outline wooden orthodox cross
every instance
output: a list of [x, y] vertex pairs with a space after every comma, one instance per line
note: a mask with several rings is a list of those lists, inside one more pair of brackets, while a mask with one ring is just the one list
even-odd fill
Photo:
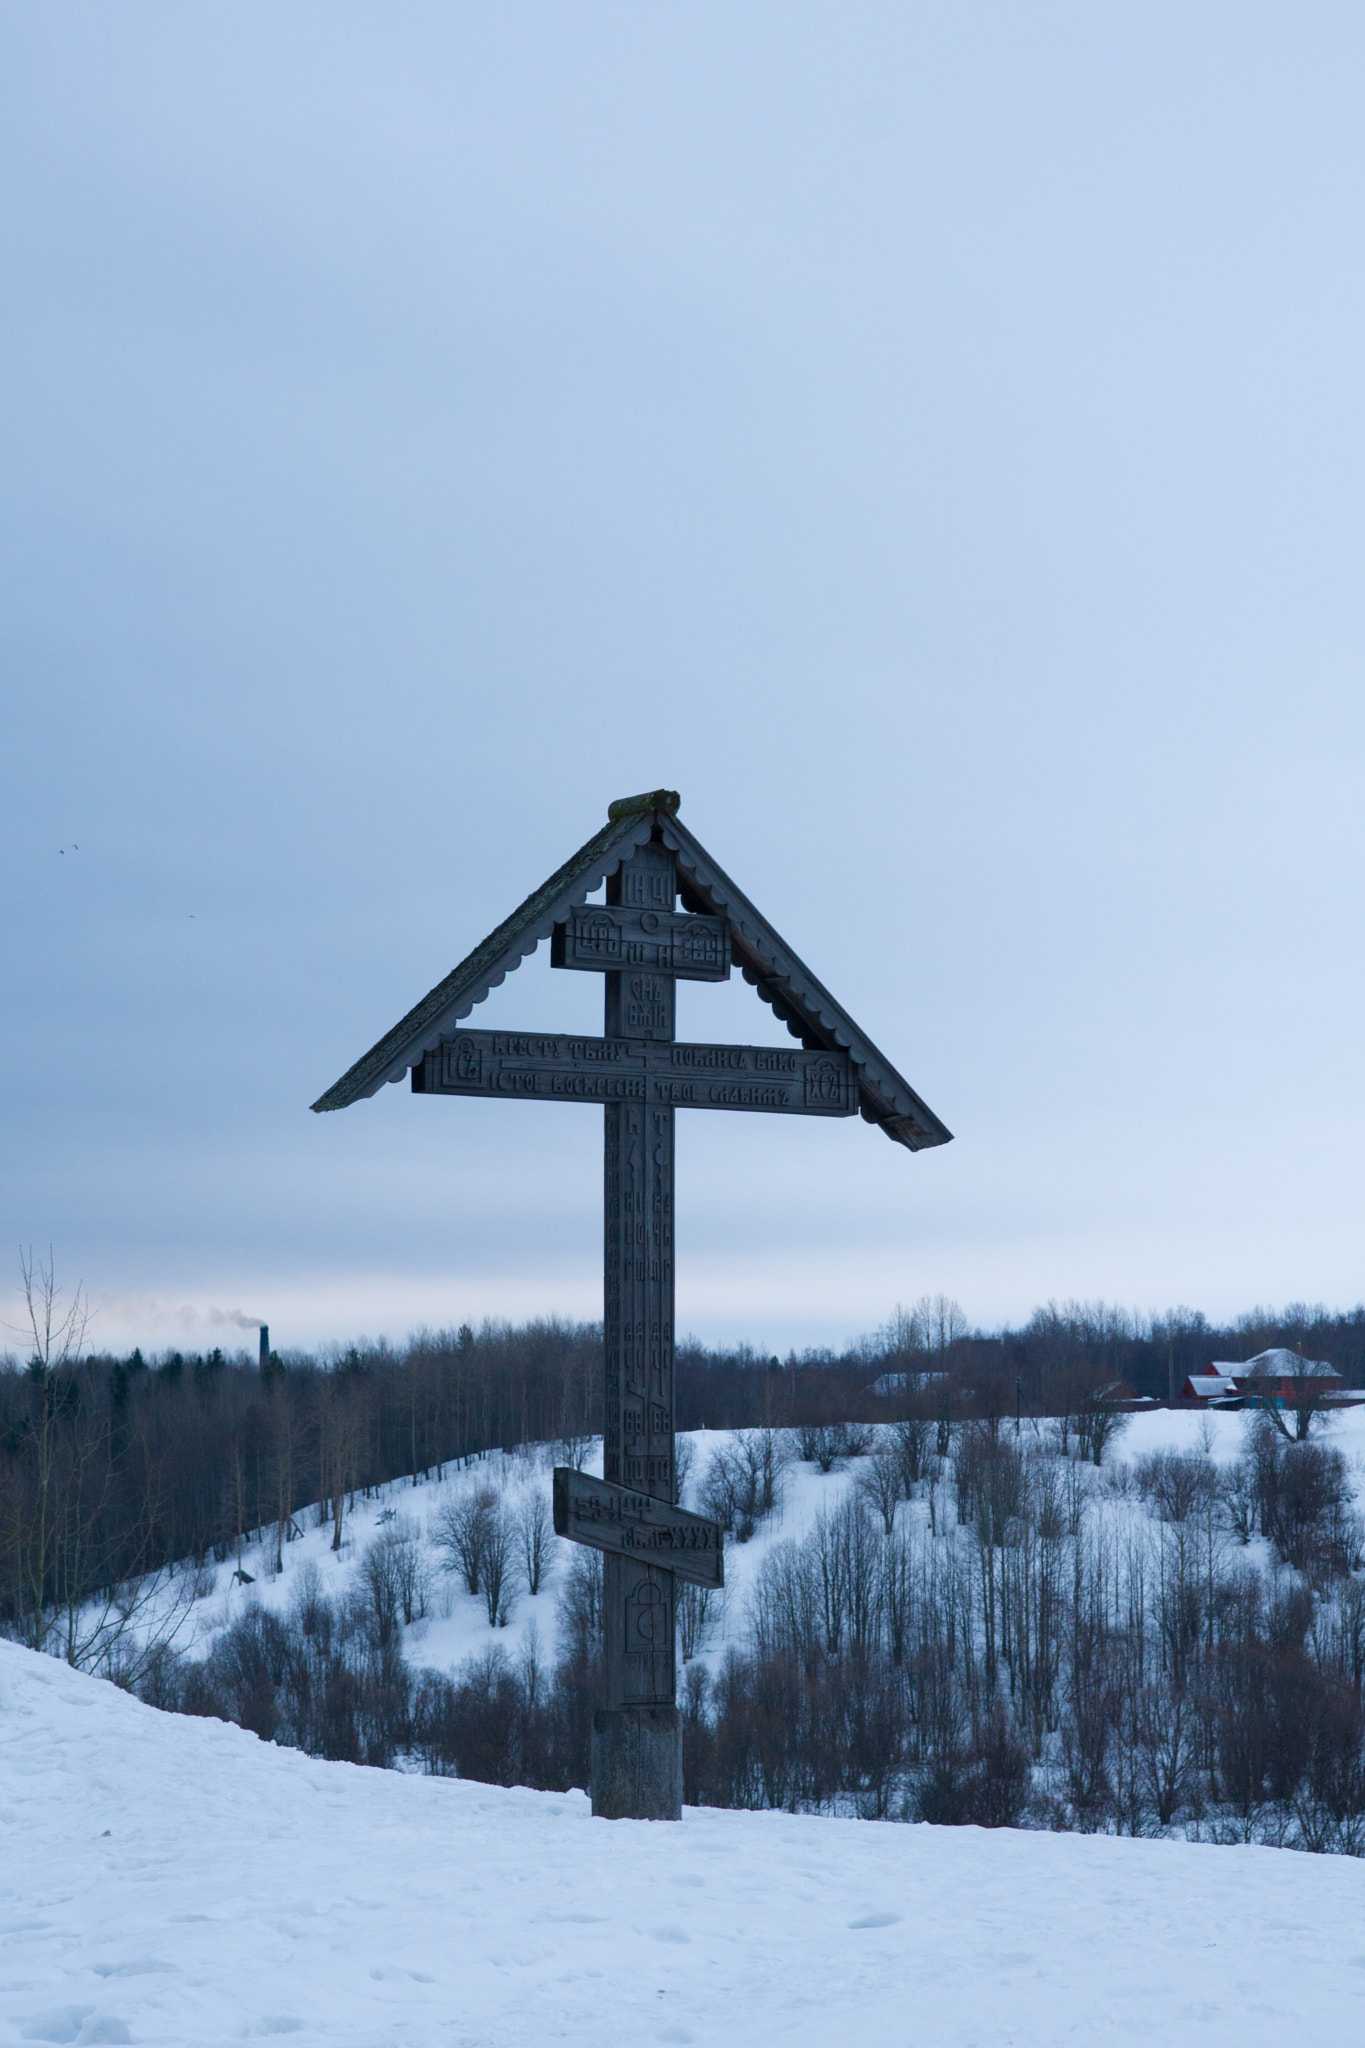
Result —
[[[605, 1112], [605, 1170], [603, 1479], [560, 1468], [554, 1475], [555, 1529], [604, 1553], [604, 1707], [594, 1715], [591, 1788], [594, 1813], [611, 1817], [678, 1818], [681, 1805], [681, 1738], [675, 1700], [676, 1578], [719, 1587], [724, 1571], [720, 1528], [677, 1505], [674, 1433], [674, 1126], [677, 1107], [828, 1116], [862, 1115], [912, 1151], [947, 1142], [951, 1135], [679, 821], [677, 793], [657, 791], [611, 804], [607, 825], [313, 1106], [320, 1111], [343, 1107], [410, 1073], [413, 1092], [602, 1104]], [[605, 984], [604, 1036], [468, 1030], [458, 1023], [548, 935], [553, 966], [602, 973]], [[724, 980], [735, 963], [801, 1043], [789, 1049], [676, 1042], [676, 980]], [[605, 881], [606, 903], [586, 901]]]

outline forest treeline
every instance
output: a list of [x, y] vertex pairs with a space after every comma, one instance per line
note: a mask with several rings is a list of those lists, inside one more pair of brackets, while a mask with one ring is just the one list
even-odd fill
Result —
[[[305, 1505], [326, 1502], [340, 1544], [347, 1499], [405, 1474], [425, 1474], [486, 1451], [532, 1441], [576, 1442], [600, 1431], [601, 1326], [548, 1319], [415, 1333], [401, 1348], [372, 1342], [322, 1356], [272, 1353], [263, 1364], [219, 1351], [114, 1357], [53, 1336], [50, 1285], [47, 1318], [37, 1316], [31, 1356], [10, 1359], [0, 1375], [0, 1627], [33, 1643], [63, 1641], [73, 1655], [93, 1599], [176, 1560], [226, 1559], [250, 1532], [269, 1527], [282, 1544]], [[904, 1404], [950, 1418], [1062, 1414], [1083, 1408], [1096, 1388], [1116, 1379], [1159, 1397], [1215, 1357], [1242, 1358], [1278, 1343], [1333, 1361], [1351, 1385], [1365, 1381], [1365, 1308], [1341, 1315], [1303, 1308], [1255, 1313], [1221, 1329], [1188, 1310], [1144, 1320], [1099, 1304], [1041, 1308], [1023, 1328], [991, 1335], [971, 1332], [957, 1303], [928, 1297], [844, 1353], [814, 1349], [782, 1358], [685, 1342], [677, 1353], [678, 1428], [786, 1428], [889, 1419]], [[919, 1392], [887, 1398], [873, 1391], [882, 1374], [906, 1373]]]

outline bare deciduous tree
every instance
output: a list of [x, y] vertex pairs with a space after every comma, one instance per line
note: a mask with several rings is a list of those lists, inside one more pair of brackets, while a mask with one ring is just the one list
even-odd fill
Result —
[[1155, 1507], [1162, 1522], [1184, 1522], [1213, 1502], [1218, 1494], [1217, 1472], [1208, 1458], [1196, 1454], [1166, 1451], [1158, 1451], [1138, 1457], [1135, 1463], [1134, 1474], [1140, 1494]]
[[500, 1501], [495, 1500], [487, 1515], [480, 1571], [483, 1597], [490, 1626], [502, 1627], [507, 1624], [515, 1596], [510, 1585], [510, 1571], [514, 1550], [515, 1534], [511, 1520]]
[[684, 1663], [689, 1663], [706, 1644], [718, 1621], [722, 1600], [720, 1593], [715, 1589], [679, 1579], [677, 1584], [676, 1605], [679, 1643]]
[[1111, 1386], [1097, 1385], [1090, 1388], [1082, 1398], [1076, 1413], [1075, 1426], [1079, 1450], [1096, 1466], [1100, 1466], [1106, 1449], [1127, 1427], [1128, 1415], [1116, 1406]]
[[869, 1459], [859, 1472], [856, 1483], [858, 1490], [881, 1518], [885, 1534], [889, 1537], [893, 1532], [897, 1510], [907, 1495], [904, 1466], [894, 1446], [888, 1443]]
[[739, 1432], [713, 1452], [699, 1494], [702, 1512], [717, 1520], [726, 1531], [733, 1531], [741, 1543], [749, 1540], [759, 1523], [774, 1511], [780, 1497], [783, 1471], [787, 1455], [783, 1435], [768, 1428]]
[[469, 1594], [476, 1596], [480, 1593], [491, 1524], [499, 1509], [499, 1495], [492, 1488], [481, 1486], [467, 1491], [443, 1505], [436, 1516], [432, 1532], [433, 1540], [444, 1555], [446, 1569], [462, 1576]]
[[539, 1487], [533, 1485], [526, 1489], [516, 1511], [515, 1533], [519, 1556], [529, 1595], [535, 1596], [539, 1593], [548, 1565], [551, 1539], [554, 1533], [549, 1501]]

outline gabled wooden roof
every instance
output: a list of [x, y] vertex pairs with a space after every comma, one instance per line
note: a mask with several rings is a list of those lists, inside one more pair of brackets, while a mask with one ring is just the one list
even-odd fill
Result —
[[809, 1047], [843, 1046], [859, 1068], [860, 1110], [865, 1119], [882, 1127], [887, 1135], [915, 1150], [949, 1142], [953, 1136], [800, 958], [675, 816], [660, 815], [660, 837], [676, 853], [686, 908], [726, 915], [731, 926], [732, 958], [793, 1035]]
[[729, 921], [734, 962], [793, 1034], [809, 1047], [844, 1047], [858, 1068], [861, 1114], [911, 1151], [946, 1143], [952, 1134], [679, 820], [677, 793], [657, 791], [611, 805], [608, 823], [312, 1105], [319, 1112], [345, 1107], [402, 1078], [523, 961], [551, 931], [656, 834], [676, 855], [685, 908], [724, 916]]

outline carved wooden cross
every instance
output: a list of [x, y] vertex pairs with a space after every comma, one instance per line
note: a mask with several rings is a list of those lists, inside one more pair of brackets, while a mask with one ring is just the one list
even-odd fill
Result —
[[[413, 1092], [602, 1104], [605, 1110], [604, 1475], [600, 1482], [564, 1468], [555, 1472], [556, 1531], [604, 1552], [604, 1708], [593, 1716], [592, 1810], [610, 1817], [678, 1818], [681, 1802], [681, 1743], [675, 1700], [675, 1578], [719, 1587], [723, 1572], [721, 1529], [677, 1506], [674, 1430], [674, 1126], [677, 1107], [830, 1116], [861, 1114], [912, 1150], [947, 1142], [947, 1130], [679, 822], [677, 793], [658, 791], [612, 804], [607, 825], [314, 1105], [317, 1111], [343, 1107], [410, 1071]], [[547, 935], [554, 967], [601, 972], [605, 982], [605, 1035], [461, 1030], [460, 1020]], [[676, 980], [724, 980], [735, 962], [802, 1045], [786, 1049], [676, 1042]], [[605, 880], [605, 904], [586, 900]]]

